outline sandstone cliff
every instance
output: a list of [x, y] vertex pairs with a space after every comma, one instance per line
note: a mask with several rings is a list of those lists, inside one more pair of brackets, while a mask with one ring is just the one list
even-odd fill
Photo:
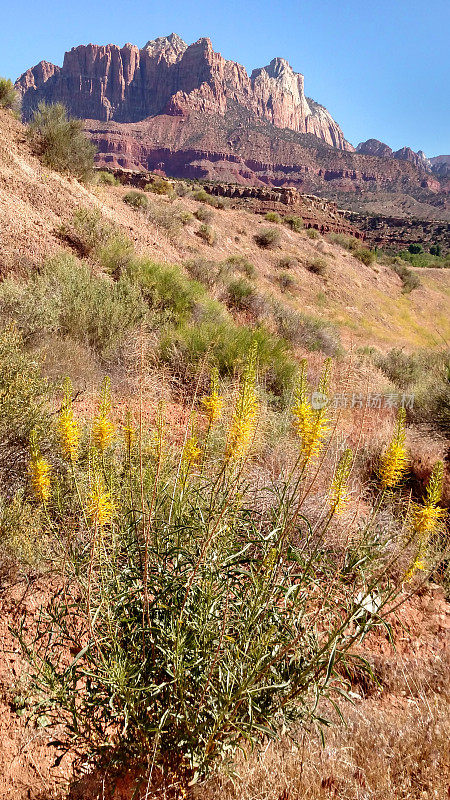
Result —
[[24, 116], [28, 116], [40, 101], [64, 103], [72, 115], [105, 121], [136, 122], [158, 114], [186, 116], [193, 110], [224, 115], [234, 104], [279, 128], [287, 128], [300, 133], [311, 133], [336, 148], [353, 151], [340, 128], [325, 108], [305, 97], [303, 75], [294, 72], [288, 62], [277, 57], [267, 66], [256, 70], [249, 76], [244, 67], [233, 61], [228, 61], [214, 51], [210, 39], [204, 38], [189, 46], [175, 34], [148, 42], [142, 50], [132, 44], [99, 46], [95, 45], [79, 46], [66, 53], [62, 68], [43, 62], [25, 72], [15, 84], [22, 97]]

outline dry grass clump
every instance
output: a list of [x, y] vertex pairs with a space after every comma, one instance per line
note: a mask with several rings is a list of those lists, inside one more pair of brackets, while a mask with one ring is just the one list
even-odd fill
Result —
[[198, 220], [205, 223], [210, 223], [214, 218], [214, 212], [209, 208], [205, 206], [199, 206], [194, 212], [194, 217]]
[[316, 258], [306, 263], [307, 269], [311, 272], [324, 278], [327, 274], [327, 261], [323, 258]]
[[279, 246], [280, 240], [280, 232], [275, 228], [262, 228], [254, 237], [257, 245], [263, 249], [273, 249]]
[[149, 203], [148, 198], [144, 193], [136, 190], [131, 190], [124, 195], [123, 199], [125, 203], [137, 209], [146, 209]]
[[343, 800], [361, 800], [366, 797], [381, 800], [417, 800], [421, 798], [447, 798], [450, 766], [448, 751], [450, 732], [450, 696], [447, 689], [444, 693], [430, 693], [414, 699], [408, 697], [381, 702], [373, 700], [360, 703], [346, 712], [346, 727], [340, 726], [328, 730], [324, 749], [317, 737], [299, 735], [296, 744], [288, 739], [278, 743], [269, 743], [260, 750], [248, 755], [248, 760], [240, 758], [235, 768], [239, 776], [234, 785], [226, 779], [212, 781], [201, 793], [202, 800], [214, 800], [219, 797], [223, 800], [300, 800], [329, 800], [334, 797]]
[[211, 225], [206, 224], [202, 224], [196, 234], [207, 244], [211, 246], [215, 245], [217, 241], [217, 233]]

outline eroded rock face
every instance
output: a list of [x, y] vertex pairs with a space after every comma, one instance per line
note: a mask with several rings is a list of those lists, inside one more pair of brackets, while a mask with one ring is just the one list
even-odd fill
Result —
[[196, 111], [225, 115], [231, 102], [280, 128], [286, 128], [302, 133], [311, 133], [336, 148], [352, 152], [353, 148], [346, 140], [339, 126], [323, 107], [305, 97], [303, 75], [294, 72], [288, 62], [277, 57], [268, 65], [248, 75], [245, 68], [215, 52], [209, 39], [203, 38], [189, 46], [175, 34], [148, 42], [141, 50], [130, 43], [121, 48], [115, 45], [100, 46], [96, 45], [79, 46], [66, 53], [62, 69], [44, 61], [22, 75], [15, 85], [21, 94], [24, 115], [28, 116], [40, 101], [64, 103], [72, 115], [104, 121], [135, 122], [160, 114], [183, 116]]
[[357, 153], [385, 158], [394, 158], [400, 161], [406, 161], [413, 164], [419, 169], [428, 172], [432, 172], [432, 165], [430, 161], [421, 150], [414, 152], [410, 147], [404, 147], [394, 152], [387, 144], [375, 139], [370, 139], [359, 144], [356, 149]]

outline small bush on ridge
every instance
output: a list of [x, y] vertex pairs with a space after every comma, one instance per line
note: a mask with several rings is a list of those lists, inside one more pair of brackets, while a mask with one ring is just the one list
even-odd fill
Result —
[[59, 172], [71, 174], [82, 180], [86, 180], [92, 176], [96, 149], [83, 132], [83, 120], [69, 118], [65, 106], [59, 103], [52, 105], [40, 103], [32, 118], [28, 128], [28, 137], [35, 152], [45, 165]]
[[295, 215], [286, 215], [283, 220], [284, 224], [286, 224], [289, 228], [295, 232], [299, 232], [303, 230], [304, 224], [302, 217]]
[[276, 223], [278, 224], [282, 222], [281, 217], [278, 212], [272, 211], [270, 211], [265, 214], [264, 218], [267, 222]]
[[0, 108], [9, 109], [13, 109], [16, 104], [18, 95], [11, 80], [0, 77]]
[[280, 235], [279, 231], [275, 228], [263, 228], [256, 234], [254, 238], [258, 246], [264, 249], [272, 249], [278, 246], [280, 241]]
[[131, 190], [125, 194], [123, 198], [124, 202], [133, 207], [139, 209], [144, 209], [148, 207], [148, 197], [144, 193], [135, 190]]
[[209, 245], [212, 246], [216, 243], [217, 239], [217, 234], [213, 227], [207, 224], [202, 224], [197, 232], [198, 236]]

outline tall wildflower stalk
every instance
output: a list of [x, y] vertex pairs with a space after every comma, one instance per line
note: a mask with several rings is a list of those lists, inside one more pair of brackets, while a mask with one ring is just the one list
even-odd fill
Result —
[[30, 440], [30, 445], [31, 457], [29, 465], [29, 473], [32, 490], [35, 498], [38, 502], [45, 504], [50, 499], [51, 481], [51, 466], [48, 461], [43, 458], [40, 453], [35, 433], [32, 433]]
[[[402, 590], [397, 563], [411, 543], [395, 527], [377, 525], [378, 500], [373, 512], [356, 522], [350, 536], [336, 547], [328, 533], [338, 514], [351, 504], [349, 484], [353, 455], [345, 449], [321, 500], [322, 512], [311, 518], [305, 508], [303, 478], [314, 458], [319, 472], [327, 451], [328, 415], [325, 407], [312, 407], [304, 363], [302, 367], [294, 416], [300, 440], [293, 467], [289, 462], [268, 485], [252, 484], [251, 452], [259, 413], [255, 346], [242, 374], [221, 456], [206, 447], [207, 432], [222, 411], [217, 375], [213, 375], [208, 403], [202, 402], [209, 423], [204, 435], [189, 416], [183, 443], [165, 446], [162, 406], [158, 407], [151, 448], [146, 446], [141, 395], [136, 443], [131, 417], [126, 417], [125, 446], [114, 448], [112, 430], [105, 425], [87, 462], [81, 455], [70, 460], [80, 493], [62, 492], [58, 507], [46, 506], [46, 514], [56, 530], [70, 527], [74, 534], [64, 555], [67, 583], [78, 588], [80, 601], [71, 608], [59, 588], [31, 646], [23, 633], [22, 642], [31, 662], [40, 715], [43, 707], [68, 738], [82, 743], [93, 763], [122, 764], [145, 775], [150, 754], [159, 776], [170, 775], [182, 794], [246, 743], [256, 746], [262, 735], [273, 738], [298, 723], [323, 725], [323, 713], [317, 711], [319, 698], [334, 700], [339, 666], [351, 657], [351, 646], [377, 624], [387, 623], [387, 610]], [[440, 519], [439, 501], [442, 483], [442, 465], [435, 466], [424, 504], [413, 511], [412, 524], [422, 547], [429, 549]], [[382, 498], [403, 473], [400, 452], [405, 443], [401, 417], [383, 461]], [[96, 419], [110, 421], [110, 395], [106, 384]], [[327, 395], [330, 365], [326, 362], [317, 390]], [[68, 667], [67, 655], [76, 641], [78, 653]]]
[[62, 449], [63, 455], [73, 463], [77, 460], [79, 451], [80, 433], [80, 428], [78, 422], [75, 418], [72, 405], [72, 386], [68, 377], [65, 382], [65, 389], [64, 398], [61, 411], [58, 420], [58, 431]]
[[241, 382], [228, 435], [225, 456], [227, 462], [244, 459], [247, 455], [255, 435], [259, 406], [256, 389], [257, 344], [254, 344], [249, 355]]
[[397, 486], [406, 474], [408, 470], [409, 461], [405, 441], [406, 437], [405, 430], [405, 424], [406, 414], [405, 410], [402, 406], [398, 412], [396, 426], [393, 437], [380, 461], [379, 472], [379, 477], [383, 490], [389, 490]]
[[310, 388], [307, 377], [307, 363], [305, 359], [301, 363], [300, 376], [296, 391], [296, 402], [292, 409], [294, 420], [294, 428], [301, 441], [301, 455], [307, 463], [318, 457], [322, 449], [324, 440], [330, 429], [326, 405], [326, 398], [329, 382], [331, 363], [330, 359], [326, 360], [318, 387], [317, 397], [318, 407], [314, 408], [309, 398]]
[[439, 531], [446, 514], [445, 510], [438, 505], [442, 497], [444, 466], [442, 461], [438, 461], [434, 466], [427, 486], [425, 499], [423, 504], [413, 503], [410, 514], [410, 526], [413, 541], [418, 544], [416, 556], [406, 576], [407, 580], [411, 579], [416, 572], [427, 568], [429, 543]]

